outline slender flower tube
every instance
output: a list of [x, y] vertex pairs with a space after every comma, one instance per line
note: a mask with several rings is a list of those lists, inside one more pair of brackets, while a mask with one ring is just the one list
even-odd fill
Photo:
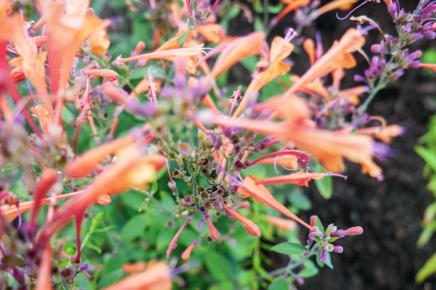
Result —
[[346, 177], [340, 174], [328, 173], [314, 173], [302, 172], [299, 172], [286, 175], [267, 178], [261, 179], [255, 179], [256, 184], [268, 185], [273, 184], [286, 184], [290, 183], [295, 184], [306, 187], [309, 185], [309, 181], [314, 180], [318, 180], [323, 178], [327, 176], [335, 176]]
[[259, 227], [253, 222], [230, 208], [224, 206], [224, 209], [229, 216], [239, 221], [250, 235], [257, 237], [261, 237], [261, 233]]
[[170, 243], [166, 252], [166, 257], [169, 258], [172, 252], [177, 246], [178, 239], [179, 239], [181, 234], [187, 225], [191, 220], [191, 218], [187, 218], [186, 220], [179, 229], [174, 236]]
[[305, 222], [276, 200], [266, 187], [262, 185], [256, 184], [256, 180], [251, 176], [245, 178], [243, 183], [238, 188], [238, 192], [242, 194], [244, 198], [245, 197], [251, 197], [259, 202], [264, 204], [273, 209], [278, 211], [283, 214], [299, 223], [310, 230], [313, 228]]
[[147, 265], [146, 270], [140, 273], [133, 274], [117, 283], [103, 289], [106, 290], [172, 290], [171, 274], [168, 265], [163, 262], [152, 262]]

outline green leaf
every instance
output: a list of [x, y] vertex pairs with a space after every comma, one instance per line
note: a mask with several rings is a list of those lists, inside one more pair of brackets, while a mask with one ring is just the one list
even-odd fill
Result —
[[269, 285], [268, 290], [288, 290], [288, 284], [284, 278], [279, 278], [275, 280]]
[[147, 221], [147, 216], [144, 214], [139, 214], [130, 219], [123, 227], [121, 230], [121, 236], [123, 241], [128, 242], [129, 242], [143, 235], [146, 227]]
[[135, 210], [139, 210], [144, 202], [145, 196], [144, 194], [138, 191], [133, 190], [129, 190], [129, 191], [124, 193], [120, 195], [121, 200], [123, 204]]
[[420, 283], [427, 279], [430, 276], [434, 274], [436, 274], [436, 252], [424, 265], [418, 272], [416, 276], [416, 281]]
[[304, 248], [301, 244], [288, 242], [284, 242], [276, 245], [271, 248], [270, 250], [273, 251], [283, 254], [288, 255], [297, 255], [301, 254], [304, 250]]
[[417, 146], [415, 149], [418, 154], [425, 161], [427, 165], [431, 167], [433, 171], [436, 171], [436, 153], [435, 155], [433, 150], [431, 150], [427, 149], [421, 146]]
[[315, 276], [318, 272], [318, 270], [316, 266], [311, 260], [307, 260], [304, 264], [304, 269], [298, 274], [300, 275], [304, 278], [309, 278]]
[[289, 195], [289, 200], [291, 201], [292, 205], [301, 210], [307, 210], [311, 208], [311, 202], [309, 198], [304, 194], [300, 192], [294, 192]]
[[203, 258], [207, 269], [213, 278], [220, 281], [225, 280], [232, 276], [234, 274], [232, 270], [232, 267], [229, 261], [223, 256], [210, 250], [205, 252]]
[[330, 199], [333, 193], [333, 186], [332, 177], [330, 176], [325, 176], [325, 177], [318, 180], [315, 180], [315, 184], [318, 190], [322, 197], [326, 199]]
[[326, 261], [324, 262], [329, 268], [334, 269], [334, 267], [331, 260], [331, 256], [330, 252], [326, 252]]

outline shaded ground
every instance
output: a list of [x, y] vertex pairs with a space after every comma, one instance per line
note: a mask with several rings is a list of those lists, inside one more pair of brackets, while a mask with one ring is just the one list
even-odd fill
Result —
[[[325, 221], [330, 221], [340, 225], [362, 225], [366, 231], [363, 237], [350, 239], [344, 243], [345, 253], [334, 259], [336, 269], [332, 271], [324, 270], [317, 276], [307, 281], [303, 289], [325, 289], [331, 290], [390, 289], [424, 289], [423, 285], [416, 285], [414, 280], [415, 274], [429, 256], [436, 251], [436, 241], [434, 237], [424, 249], [417, 249], [416, 242], [421, 231], [420, 222], [425, 208], [431, 200], [431, 195], [426, 188], [426, 182], [422, 177], [423, 162], [413, 150], [418, 138], [425, 132], [430, 112], [425, 106], [423, 100], [422, 85], [411, 86], [407, 83], [400, 89], [386, 90], [371, 107], [371, 112], [385, 117], [389, 123], [398, 123], [407, 128], [407, 134], [393, 142], [394, 156], [383, 163], [385, 180], [380, 183], [360, 174], [357, 167], [350, 168], [348, 182], [336, 182], [333, 198], [328, 201], [324, 200], [312, 189], [313, 210]], [[436, 278], [428, 280], [425, 290], [436, 289]]]

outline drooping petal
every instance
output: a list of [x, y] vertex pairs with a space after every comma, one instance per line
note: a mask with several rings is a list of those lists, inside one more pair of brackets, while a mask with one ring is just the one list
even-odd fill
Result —
[[352, 68], [357, 64], [351, 53], [361, 48], [365, 43], [365, 39], [359, 31], [353, 28], [350, 28], [337, 43], [332, 46], [324, 55], [313, 64], [309, 69], [284, 95], [285, 98], [293, 95], [302, 87], [318, 78], [323, 76], [339, 68]]
[[183, 259], [181, 260], [187, 261], [189, 260], [193, 250], [199, 243], [199, 241], [198, 240], [194, 240], [183, 252], [181, 258]]
[[404, 132], [404, 128], [398, 125], [388, 125], [390, 126], [378, 127], [374, 127], [362, 128], [358, 130], [358, 133], [361, 134], [372, 136], [375, 138], [380, 140], [385, 143], [389, 143], [393, 140], [392, 139], [400, 135]]
[[302, 186], [308, 186], [310, 181], [313, 180], [318, 180], [331, 175], [330, 173], [320, 173], [300, 172], [296, 172], [298, 173], [287, 174], [289, 175], [277, 176], [268, 178], [260, 179], [256, 179], [256, 184], [268, 185], [271, 184], [286, 184], [290, 183], [295, 184]]
[[81, 155], [69, 163], [66, 167], [64, 171], [65, 174], [73, 178], [78, 178], [88, 176], [95, 169], [97, 165], [103, 161], [109, 156], [116, 153], [117, 151], [121, 150], [127, 146], [132, 144], [135, 140], [134, 135], [127, 135], [127, 136], [116, 139], [100, 146], [90, 150]]
[[179, 239], [181, 234], [187, 225], [190, 221], [188, 220], [186, 220], [178, 230], [171, 241], [168, 247], [166, 253], [166, 257], [169, 258], [173, 250], [177, 247], [177, 243]]
[[179, 48], [164, 50], [160, 50], [127, 58], [121, 58], [117, 61], [124, 62], [132, 62], [142, 60], [146, 60], [146, 61], [154, 59], [160, 59], [173, 61], [177, 57], [190, 57], [197, 56], [201, 54], [203, 50], [203, 44], [195, 45], [195, 46]]
[[224, 209], [229, 216], [239, 221], [249, 234], [256, 237], [260, 237], [261, 233], [259, 228], [255, 223], [243, 216], [237, 212], [228, 207], [224, 207]]
[[61, 90], [66, 89], [70, 75], [75, 55], [79, 52], [84, 41], [95, 32], [107, 26], [108, 22], [102, 20], [88, 11], [89, 1], [83, 0], [76, 0], [74, 1], [67, 1], [63, 3], [52, 1], [44, 1], [41, 6], [41, 10], [46, 23], [47, 31], [48, 58], [52, 92], [56, 94]]
[[248, 197], [252, 197], [257, 201], [266, 205], [275, 210], [276, 210], [294, 220], [298, 222], [302, 225], [309, 229], [313, 228], [293, 213], [274, 198], [274, 197], [264, 185], [256, 184], [256, 180], [253, 177], [249, 176], [244, 179], [243, 185], [238, 187], [238, 192], [242, 194], [243, 196]]
[[352, 5], [358, 1], [359, 0], [333, 0], [335, 1], [331, 1], [328, 3], [319, 8], [315, 13], [316, 16], [321, 16], [321, 15], [333, 10], [337, 9], [346, 10], [352, 7]]
[[212, 239], [216, 241], [219, 239], [219, 233], [218, 231], [212, 222], [209, 217], [206, 217], [206, 220], [208, 227], [209, 232]]
[[265, 38], [265, 34], [260, 32], [256, 32], [246, 36], [238, 38], [227, 45], [216, 61], [213, 68], [211, 72], [211, 77], [216, 78], [231, 67], [242, 60], [248, 57], [253, 56], [259, 53], [262, 46]]
[[126, 278], [108, 287], [104, 288], [104, 290], [172, 290], [172, 285], [169, 266], [162, 262], [155, 262], [153, 263], [149, 263], [145, 271], [139, 273], [133, 274]]
[[53, 219], [44, 227], [43, 232], [40, 236], [41, 239], [46, 239], [50, 237], [57, 231], [66, 225], [75, 214], [84, 210], [95, 203], [100, 196], [107, 194], [115, 194], [126, 190], [131, 187], [140, 187], [154, 180], [156, 173], [165, 165], [165, 158], [159, 155], [143, 156], [141, 151], [137, 146], [133, 145], [124, 150], [118, 157], [116, 161], [95, 178], [93, 182], [84, 190], [86, 194], [81, 195], [69, 201], [57, 210]]
[[285, 231], [291, 231], [296, 229], [296, 222], [292, 220], [274, 216], [268, 216], [267, 215], [266, 220], [272, 224], [277, 228], [280, 230]]

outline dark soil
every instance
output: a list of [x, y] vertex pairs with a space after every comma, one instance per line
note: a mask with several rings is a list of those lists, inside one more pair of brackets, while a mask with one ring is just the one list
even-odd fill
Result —
[[[391, 290], [400, 289], [436, 289], [436, 278], [429, 279], [424, 286], [415, 284], [415, 276], [418, 270], [436, 249], [436, 241], [435, 237], [422, 249], [417, 248], [416, 242], [422, 230], [420, 224], [425, 207], [431, 202], [431, 194], [426, 188], [426, 182], [422, 177], [423, 162], [415, 153], [413, 149], [418, 139], [425, 131], [431, 112], [425, 108], [419, 82], [412, 82], [414, 87], [407, 83], [398, 89], [386, 90], [370, 108], [372, 114], [384, 116], [391, 123], [397, 123], [407, 128], [407, 133], [392, 143], [394, 155], [383, 163], [385, 181], [378, 182], [360, 174], [357, 166], [350, 167], [348, 171], [349, 178], [346, 182], [336, 181], [333, 199], [324, 201], [314, 189], [310, 190], [313, 203], [312, 211], [318, 215], [326, 222], [333, 222], [339, 226], [362, 225], [365, 231], [363, 236], [344, 240], [344, 253], [333, 258], [335, 271], [322, 270], [320, 274], [308, 280], [302, 289], [323, 289], [334, 290], [387, 289]], [[408, 76], [413, 80], [413, 76]]]

